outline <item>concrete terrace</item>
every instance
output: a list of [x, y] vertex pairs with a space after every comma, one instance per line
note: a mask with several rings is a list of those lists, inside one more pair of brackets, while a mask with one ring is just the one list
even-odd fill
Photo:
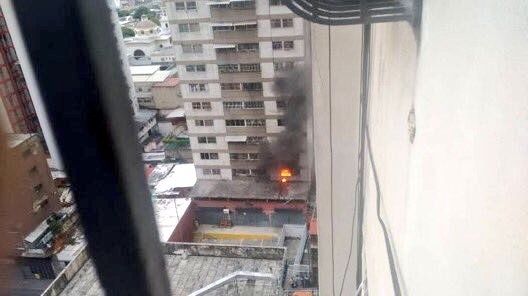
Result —
[[309, 182], [290, 182], [286, 195], [282, 197], [279, 192], [278, 182], [268, 181], [263, 181], [227, 180], [198, 180], [195, 185], [190, 194], [190, 197], [194, 199], [206, 198], [213, 199], [249, 199], [272, 200], [307, 200], [310, 187]]

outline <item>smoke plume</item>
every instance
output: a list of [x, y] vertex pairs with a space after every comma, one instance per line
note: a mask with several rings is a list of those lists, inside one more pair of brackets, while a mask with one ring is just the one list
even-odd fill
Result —
[[299, 169], [300, 153], [304, 151], [306, 139], [305, 131], [307, 116], [307, 99], [305, 88], [305, 76], [302, 68], [297, 67], [294, 71], [289, 72], [286, 76], [276, 78], [274, 82], [274, 89], [276, 93], [280, 94], [281, 100], [287, 101], [287, 107], [284, 115], [282, 118], [285, 128], [278, 136], [275, 141], [263, 143], [260, 148], [261, 160], [259, 168], [265, 172], [265, 178], [269, 179], [276, 179], [281, 168], [288, 168], [293, 170], [294, 174], [299, 174]]

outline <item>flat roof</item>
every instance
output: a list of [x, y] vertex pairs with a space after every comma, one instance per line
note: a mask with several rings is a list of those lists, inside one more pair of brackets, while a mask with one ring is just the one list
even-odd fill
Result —
[[[255, 259], [208, 256], [189, 256], [185, 258], [180, 255], [165, 255], [166, 268], [171, 288], [171, 295], [180, 296], [189, 294], [200, 289], [205, 286], [225, 277], [237, 271], [259, 272], [264, 273], [270, 273], [278, 277], [282, 271], [282, 260]], [[69, 282], [64, 289], [59, 295], [66, 296], [91, 295], [105, 295], [96, 273], [95, 267], [92, 260], [88, 260]], [[254, 296], [274, 295], [275, 287], [259, 280], [252, 284], [248, 284], [245, 280], [238, 280], [238, 287], [240, 295], [256, 295]], [[220, 287], [206, 295], [226, 295], [225, 287]]]
[[175, 77], [169, 77], [164, 80], [164, 81], [157, 83], [154, 84], [153, 87], [174, 87], [179, 85], [179, 79]]
[[194, 164], [176, 164], [168, 174], [161, 180], [155, 185], [153, 195], [175, 195], [179, 194], [180, 188], [186, 188], [193, 187], [195, 184], [197, 179]]
[[307, 200], [310, 188], [310, 182], [305, 182], [293, 181], [288, 184], [288, 189], [285, 196], [279, 196], [279, 183], [275, 181], [260, 181], [228, 180], [198, 180], [189, 195], [191, 198], [202, 199], [212, 198], [213, 199], [261, 199], [286, 200], [290, 199], [301, 200]]
[[180, 107], [173, 110], [164, 117], [169, 118], [178, 118], [185, 117], [185, 109]]
[[154, 73], [159, 70], [160, 70], [160, 66], [158, 65], [147, 65], [145, 66], [130, 66], [131, 75], [150, 75]]
[[13, 148], [21, 144], [32, 137], [32, 136], [36, 134], [30, 134], [12, 133], [8, 133], [7, 136], [7, 141], [9, 148]]

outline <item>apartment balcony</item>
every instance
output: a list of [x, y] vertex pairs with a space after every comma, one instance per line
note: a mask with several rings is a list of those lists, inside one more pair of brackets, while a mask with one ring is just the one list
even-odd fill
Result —
[[228, 143], [228, 148], [230, 153], [258, 153], [260, 150], [260, 145], [256, 144], [248, 144], [244, 142], [232, 142]]
[[261, 72], [220, 72], [219, 75], [219, 79], [221, 83], [240, 82], [261, 82], [262, 80]]
[[225, 44], [234, 43], [253, 43], [258, 42], [258, 30], [252, 30], [238, 31], [234, 30], [232, 31], [214, 31], [213, 34], [215, 43], [221, 43]]
[[262, 135], [266, 134], [266, 127], [264, 126], [227, 126], [226, 129], [227, 134], [235, 136], [240, 135]]
[[242, 160], [238, 159], [238, 160], [231, 159], [230, 162], [232, 168], [239, 169], [257, 169], [259, 165], [259, 160]]
[[217, 51], [216, 55], [218, 63], [247, 63], [258, 62], [260, 59], [260, 54], [258, 50], [254, 50], [256, 51], [249, 51], [227, 52]]
[[228, 108], [224, 108], [224, 115], [226, 119], [232, 119], [243, 118], [240, 116], [251, 116], [251, 118], [261, 117], [265, 115], [265, 111], [264, 108], [258, 109], [244, 109]]
[[243, 9], [238, 9], [234, 8], [226, 7], [211, 6], [211, 17], [214, 22], [236, 22], [245, 21], [249, 20], [256, 19], [256, 11], [254, 6]]
[[224, 98], [262, 98], [263, 96], [263, 91], [261, 90], [221, 90], [221, 96]]

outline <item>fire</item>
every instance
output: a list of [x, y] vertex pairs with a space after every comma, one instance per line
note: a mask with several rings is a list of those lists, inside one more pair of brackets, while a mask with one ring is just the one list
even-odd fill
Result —
[[280, 175], [281, 179], [279, 180], [283, 183], [285, 183], [289, 180], [287, 179], [292, 176], [292, 173], [290, 169], [288, 168], [284, 168], [280, 170]]
[[292, 174], [291, 170], [287, 168], [284, 168], [280, 170], [280, 176], [283, 177], [291, 177], [292, 175]]

